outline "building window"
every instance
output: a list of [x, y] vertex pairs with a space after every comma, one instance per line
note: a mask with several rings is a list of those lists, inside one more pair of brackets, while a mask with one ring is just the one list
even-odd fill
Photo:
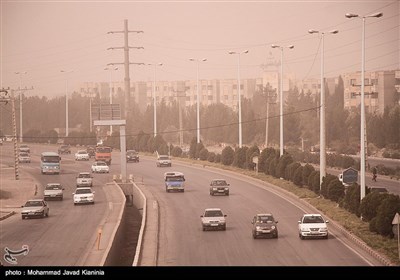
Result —
[[233, 87], [233, 90], [235, 90], [237, 89], [237, 85], [233, 85], [232, 89]]
[[208, 87], [208, 90], [212, 90], [213, 88], [213, 86], [212, 85], [208, 85], [207, 89]]
[[212, 101], [213, 100], [213, 96], [211, 95], [209, 95], [208, 98], [208, 100]]
[[168, 90], [168, 86], [164, 86], [164, 91], [167, 91]]
[[203, 91], [207, 89], [207, 85], [203, 85], [202, 88]]
[[227, 100], [229, 99], [229, 96], [228, 95], [224, 95], [224, 99]]
[[355, 86], [356, 84], [356, 79], [350, 79], [350, 86]]
[[378, 92], [372, 92], [371, 94], [371, 98], [376, 99], [378, 99]]
[[190, 102], [191, 101], [191, 97], [190, 96], [186, 96], [186, 101]]

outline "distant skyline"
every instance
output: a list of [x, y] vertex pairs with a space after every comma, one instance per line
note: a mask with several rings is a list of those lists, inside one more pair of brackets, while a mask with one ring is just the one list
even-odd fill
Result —
[[[104, 69], [108, 63], [119, 63], [124, 61], [124, 50], [106, 50], [111, 47], [122, 47], [124, 43], [123, 34], [106, 34], [110, 31], [123, 31], [124, 19], [128, 20], [130, 30], [139, 30], [145, 33], [129, 33], [129, 46], [144, 47], [144, 49], [130, 49], [130, 62], [163, 63], [162, 67], [157, 67], [157, 81], [196, 80], [196, 65], [189, 58], [208, 59], [199, 65], [199, 79], [237, 79], [237, 57], [227, 53], [231, 50], [236, 51], [250, 50], [248, 54], [241, 56], [241, 79], [262, 77], [262, 66], [270, 52], [279, 62], [280, 50], [270, 48], [270, 44], [295, 45], [294, 50], [284, 50], [284, 72], [294, 74], [298, 80], [320, 77], [319, 35], [307, 33], [310, 28], [326, 32], [337, 28], [338, 34], [325, 36], [325, 77], [332, 77], [348, 72], [361, 71], [361, 37], [362, 19], [345, 19], [346, 12], [365, 15], [375, 12], [383, 12], [383, 18], [368, 18], [366, 22], [366, 71], [400, 69], [400, 1], [259, 1], [159, 1], [155, 2], [137, 1], [110, 2], [88, 1], [14, 1], [0, 0], [0, 87], [19, 88], [20, 78], [15, 72], [28, 72], [21, 76], [22, 87], [34, 87], [27, 95], [61, 96], [65, 94], [66, 74], [60, 71], [74, 71], [68, 74], [70, 93], [82, 82], [109, 82], [109, 72]], [[153, 81], [153, 67], [130, 65], [130, 81]], [[119, 65], [119, 70], [113, 72], [113, 81], [124, 81], [123, 65]]]

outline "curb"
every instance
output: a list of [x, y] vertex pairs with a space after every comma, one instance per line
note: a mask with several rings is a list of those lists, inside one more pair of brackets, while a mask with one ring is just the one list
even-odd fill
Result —
[[138, 239], [138, 243], [137, 243], [135, 255], [134, 260], [132, 266], [138, 266], [139, 260], [141, 255], [144, 232], [146, 224], [147, 216], [147, 199], [143, 192], [142, 191], [136, 184], [133, 180], [129, 180], [132, 184], [139, 192], [142, 197], [143, 201], [143, 208], [142, 206], [143, 211], [141, 225], [139, 234]]
[[5, 215], [0, 217], [0, 221], [5, 219], [17, 213], [13, 211], [12, 211], [10, 212], [9, 213]]

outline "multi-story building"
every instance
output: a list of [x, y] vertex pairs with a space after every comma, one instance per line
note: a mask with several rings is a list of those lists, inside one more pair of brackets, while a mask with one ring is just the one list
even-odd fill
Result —
[[395, 73], [395, 87], [397, 94], [397, 101], [400, 106], [400, 70], [396, 70]]
[[[365, 72], [365, 106], [366, 112], [374, 114], [383, 114], [385, 107], [393, 105], [396, 100], [395, 75], [395, 71], [376, 71], [374, 72]], [[361, 72], [356, 72], [343, 75], [344, 89], [344, 108], [349, 110], [357, 108], [360, 104], [361, 82]]]

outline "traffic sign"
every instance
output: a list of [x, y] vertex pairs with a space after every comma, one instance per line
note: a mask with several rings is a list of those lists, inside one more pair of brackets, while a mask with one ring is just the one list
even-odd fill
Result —
[[351, 184], [358, 181], [358, 171], [356, 169], [352, 168], [349, 168], [344, 171], [343, 172], [343, 183], [350, 184]]
[[396, 213], [393, 219], [392, 224], [393, 225], [400, 224], [400, 217], [399, 213]]

